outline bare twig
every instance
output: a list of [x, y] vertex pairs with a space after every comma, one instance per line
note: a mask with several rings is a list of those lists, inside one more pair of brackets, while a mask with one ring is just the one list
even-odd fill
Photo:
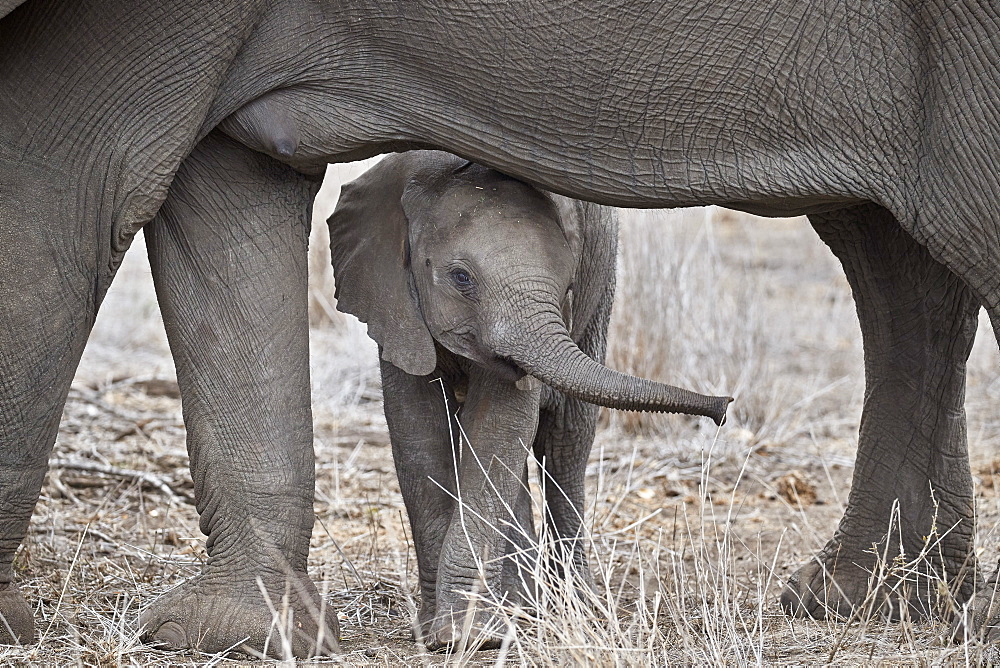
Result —
[[190, 503], [188, 497], [175, 491], [160, 477], [152, 473], [142, 471], [120, 468], [112, 466], [89, 462], [75, 462], [63, 460], [55, 460], [50, 464], [50, 468], [96, 473], [121, 478], [136, 480], [155, 488], [161, 492], [172, 501]]
[[90, 391], [73, 386], [70, 390], [69, 397], [74, 400], [90, 404], [104, 412], [118, 418], [131, 423], [148, 423], [155, 420], [175, 424], [179, 422], [176, 415], [146, 411], [139, 413], [132, 413], [121, 409], [105, 401], [98, 392]]

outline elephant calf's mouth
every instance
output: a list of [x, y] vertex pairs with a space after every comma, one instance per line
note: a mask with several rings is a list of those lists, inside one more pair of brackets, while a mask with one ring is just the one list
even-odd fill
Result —
[[512, 382], [516, 382], [528, 374], [515, 361], [508, 357], [497, 355], [494, 358], [494, 367], [499, 375], [503, 378]]

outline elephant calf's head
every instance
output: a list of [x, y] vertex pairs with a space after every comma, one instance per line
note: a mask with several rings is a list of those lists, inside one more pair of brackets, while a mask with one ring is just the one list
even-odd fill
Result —
[[722, 421], [729, 400], [725, 397], [708, 397], [612, 371], [586, 356], [569, 336], [573, 283], [581, 258], [581, 218], [572, 201], [549, 194], [487, 168], [441, 152], [417, 151], [388, 157], [352, 183], [345, 185], [337, 207], [329, 222], [339, 308], [368, 323], [369, 335], [381, 345], [383, 358], [409, 374], [429, 375], [437, 363], [434, 343], [516, 381], [528, 373], [568, 395], [613, 408], [694, 413]]
[[497, 346], [524, 328], [526, 319], [554, 308], [557, 316], [569, 311], [568, 292], [579, 262], [579, 234], [574, 216], [561, 216], [557, 202], [546, 193], [489, 169], [439, 151], [419, 151], [389, 156], [356, 181], [344, 187], [337, 209], [329, 220], [339, 309], [353, 313], [369, 324], [369, 334], [382, 345], [384, 358], [409, 373], [426, 376], [435, 366], [433, 339], [449, 350], [505, 375], [523, 376], [525, 372], [498, 352]]
[[546, 193], [489, 169], [464, 161], [434, 178], [410, 182], [403, 195], [402, 207], [409, 225], [410, 271], [423, 319], [432, 337], [448, 350], [517, 379], [525, 373], [499, 352], [505, 339], [520, 336], [540, 312], [550, 312], [557, 306], [569, 307], [566, 297], [578, 265], [579, 255], [571, 240], [578, 239], [574, 217], [561, 218], [552, 199]]

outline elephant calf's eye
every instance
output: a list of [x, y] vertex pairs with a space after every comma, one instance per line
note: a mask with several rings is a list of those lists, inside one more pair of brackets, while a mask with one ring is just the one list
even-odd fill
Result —
[[472, 279], [468, 272], [462, 269], [455, 268], [448, 273], [452, 281], [461, 291], [466, 291], [474, 287]]
[[449, 273], [451, 276], [451, 280], [454, 281], [457, 286], [461, 288], [465, 288], [472, 287], [472, 277], [465, 271], [461, 269], [452, 269]]

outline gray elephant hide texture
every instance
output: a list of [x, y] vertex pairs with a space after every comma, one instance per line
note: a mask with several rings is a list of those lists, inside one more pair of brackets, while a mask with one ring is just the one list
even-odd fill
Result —
[[[1000, 328], [1000, 236], [994, 223], [1000, 184], [1000, 7], [976, 0], [792, 1], [681, 0], [667, 3], [549, 0], [446, 2], [353, 0], [87, 0], [0, 1], [0, 585], [1, 641], [31, 641], [35, 624], [10, 568], [34, 509], [71, 380], [101, 301], [136, 231], [145, 225], [156, 286], [181, 385], [195, 493], [209, 554], [202, 573], [144, 610], [145, 636], [171, 646], [218, 651], [240, 643], [276, 652], [266, 596], [289, 596], [299, 622], [292, 649], [299, 657], [335, 647], [337, 627], [307, 575], [314, 469], [307, 352], [306, 260], [310, 205], [326, 164], [412, 148], [441, 148], [553, 192], [612, 205], [658, 207], [719, 204], [767, 215], [804, 214], [846, 268], [864, 337], [866, 390], [854, 479], [845, 514], [827, 545], [791, 577], [781, 599], [789, 614], [849, 615], [867, 600], [875, 550], [890, 562], [931, 555], [875, 593], [881, 612], [957, 610], [957, 631], [994, 633], [992, 582], [982, 579], [974, 549], [975, 515], [964, 412], [965, 366], [980, 306]], [[418, 369], [430, 359], [426, 346], [397, 360]], [[885, 529], [896, 508], [901, 523], [890, 540]], [[948, 601], [938, 599], [937, 581], [948, 582]]]

